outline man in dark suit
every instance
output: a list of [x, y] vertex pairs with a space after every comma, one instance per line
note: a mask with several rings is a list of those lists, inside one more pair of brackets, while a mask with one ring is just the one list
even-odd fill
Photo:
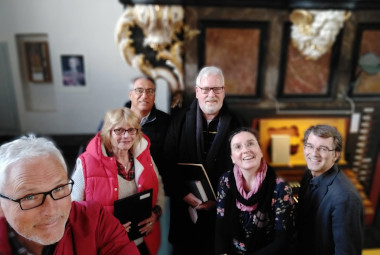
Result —
[[140, 119], [140, 123], [143, 133], [147, 135], [151, 142], [150, 152], [157, 166], [160, 173], [162, 172], [162, 155], [164, 142], [170, 121], [170, 116], [166, 113], [157, 109], [155, 105], [156, 86], [155, 82], [152, 78], [145, 76], [140, 76], [133, 79], [130, 85], [129, 96], [130, 101], [126, 102], [125, 106], [131, 109]]
[[340, 158], [343, 144], [341, 135], [335, 128], [327, 125], [319, 125], [310, 127], [305, 133], [304, 144], [304, 154], [307, 164], [307, 170], [301, 182], [301, 186], [299, 194], [299, 198], [297, 222], [297, 252], [301, 255], [326, 255], [341, 254], [360, 255], [362, 250], [363, 238], [363, 206], [361, 198], [354, 186], [338, 166], [337, 163]]
[[[228, 137], [231, 131], [241, 126], [241, 122], [231, 113], [224, 102], [225, 95], [224, 86], [224, 79], [222, 71], [216, 67], [204, 67], [198, 75], [195, 89], [196, 97], [189, 107], [183, 108], [172, 115], [172, 121], [168, 131], [165, 146], [165, 160], [168, 179], [164, 184], [167, 188], [171, 201], [171, 216], [169, 240], [173, 245], [174, 255], [201, 254], [214, 254], [214, 231], [216, 216], [215, 200], [202, 203], [190, 190], [185, 181], [184, 174], [176, 163], [194, 163], [203, 164], [215, 191], [221, 174], [233, 168], [228, 149]], [[196, 210], [198, 218], [195, 224], [189, 216], [189, 211]]]

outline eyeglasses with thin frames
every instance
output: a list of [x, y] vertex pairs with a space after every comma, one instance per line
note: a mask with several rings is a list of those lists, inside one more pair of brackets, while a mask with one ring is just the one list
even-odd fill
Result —
[[47, 194], [51, 196], [53, 200], [59, 200], [64, 198], [68, 196], [72, 193], [72, 189], [74, 184], [74, 180], [70, 180], [67, 184], [61, 185], [47, 192], [43, 192], [35, 194], [31, 194], [26, 196], [19, 199], [14, 199], [6, 196], [0, 193], [0, 197], [6, 199], [19, 203], [21, 209], [24, 210], [29, 210], [40, 206], [45, 202]]
[[307, 143], [305, 145], [304, 143], [304, 148], [305, 152], [309, 153], [314, 151], [314, 149], [316, 149], [318, 153], [326, 155], [328, 152], [335, 151], [335, 149], [329, 149], [329, 148], [325, 146], [321, 146], [316, 148], [311, 144]]
[[219, 94], [223, 92], [224, 91], [224, 87], [203, 87], [203, 88], [199, 86], [197, 87], [201, 90], [202, 94], [210, 94], [208, 93], [212, 90], [215, 94]]
[[121, 128], [116, 128], [118, 129], [113, 129], [113, 131], [115, 134], [121, 136], [119, 135], [124, 135], [127, 131], [129, 135], [134, 135], [136, 134], [138, 129], [136, 128], [131, 128], [127, 129]]
[[141, 96], [145, 91], [145, 94], [151, 96], [155, 94], [155, 89], [151, 88], [146, 89], [142, 88], [137, 88], [133, 89], [137, 95]]

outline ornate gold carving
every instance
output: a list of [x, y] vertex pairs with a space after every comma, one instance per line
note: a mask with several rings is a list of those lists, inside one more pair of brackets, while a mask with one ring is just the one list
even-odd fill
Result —
[[299, 10], [294, 10], [290, 15], [290, 19], [294, 25], [300, 26], [299, 27], [301, 33], [309, 35], [311, 33], [310, 28], [310, 26], [313, 20], [313, 17], [311, 13], [305, 10], [301, 10], [297, 9]]
[[[133, 6], [128, 6], [117, 22], [115, 33], [115, 39], [122, 57], [128, 64], [154, 79], [163, 78], [168, 82], [172, 95], [172, 107], [181, 104], [184, 90], [184, 70], [182, 57], [184, 45], [184, 40], [190, 40], [200, 31], [192, 30], [183, 23], [184, 15], [184, 10], [182, 6], [170, 5], [172, 6], [160, 5], [137, 5]], [[133, 33], [138, 27], [143, 33], [143, 42]], [[139, 41], [141, 45], [136, 45]]]

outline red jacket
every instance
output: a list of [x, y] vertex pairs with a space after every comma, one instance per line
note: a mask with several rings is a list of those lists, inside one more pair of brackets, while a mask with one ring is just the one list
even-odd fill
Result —
[[[86, 254], [119, 254], [138, 255], [139, 253], [135, 244], [129, 240], [124, 228], [120, 224], [117, 219], [113, 217], [107, 212], [96, 202], [72, 202], [72, 206], [69, 218], [65, 228], [64, 236], [57, 244], [54, 254], [59, 255]], [[0, 255], [12, 255], [10, 245], [8, 242], [8, 226], [4, 217], [0, 218]]]
[[[85, 184], [85, 189], [84, 200], [95, 200], [101, 202], [104, 207], [110, 212], [113, 213], [113, 202], [118, 199], [118, 172], [115, 157], [111, 156], [112, 157], [105, 156], [102, 151], [100, 134], [98, 133], [89, 143], [85, 151], [80, 157], [82, 165]], [[153, 188], [152, 208], [157, 203], [158, 187], [158, 179], [155, 172], [151, 156], [149, 151], [150, 143], [149, 139], [144, 134], [142, 140], [138, 145], [134, 152], [135, 162], [135, 177], [137, 182], [138, 192], [144, 191]], [[157, 222], [148, 236], [144, 237], [144, 240], [151, 254], [157, 254], [161, 242], [160, 226], [159, 222]], [[147, 146], [144, 148], [144, 143]]]

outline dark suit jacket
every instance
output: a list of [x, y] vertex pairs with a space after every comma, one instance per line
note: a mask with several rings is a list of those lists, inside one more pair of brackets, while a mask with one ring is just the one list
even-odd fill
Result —
[[364, 221], [363, 214], [364, 209], [361, 198], [354, 186], [336, 164], [330, 170], [313, 180], [312, 182], [317, 184], [318, 187], [313, 198], [307, 191], [311, 174], [309, 170], [305, 174], [301, 184], [299, 195], [298, 213], [297, 217], [298, 241], [297, 249], [299, 254], [322, 255], [345, 254], [360, 255], [362, 250]]

